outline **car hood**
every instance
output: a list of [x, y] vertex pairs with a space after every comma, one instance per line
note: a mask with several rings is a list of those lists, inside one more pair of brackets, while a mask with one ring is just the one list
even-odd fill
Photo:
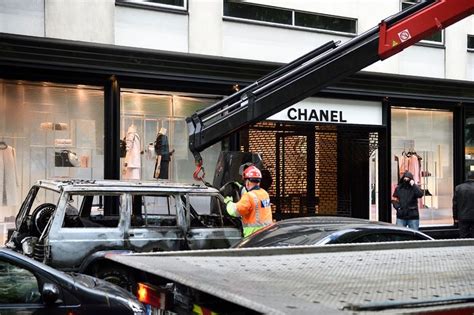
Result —
[[132, 294], [126, 290], [116, 285], [106, 281], [90, 276], [84, 274], [74, 273], [70, 273], [70, 274], [74, 281], [76, 285], [85, 287], [91, 289], [97, 290], [113, 296], [122, 297], [128, 299], [136, 299], [136, 297]]

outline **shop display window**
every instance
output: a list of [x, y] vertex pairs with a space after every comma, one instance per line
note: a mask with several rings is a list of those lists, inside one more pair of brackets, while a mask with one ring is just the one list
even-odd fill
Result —
[[[190, 116], [197, 111], [206, 107], [218, 101], [221, 97], [214, 97], [198, 95], [178, 95], [151, 91], [122, 89], [121, 98], [121, 141], [123, 149], [121, 156], [121, 179], [130, 180], [144, 180], [167, 179], [180, 182], [194, 182], [192, 175], [195, 169], [194, 158], [188, 148], [188, 133], [185, 118]], [[212, 181], [215, 166], [222, 146], [218, 143], [203, 151], [202, 155], [205, 162], [206, 179]]]
[[41, 179], [67, 179], [71, 178], [86, 179], [103, 179], [104, 95], [102, 88], [73, 85], [62, 85], [45, 82], [33, 82], [0, 80], [0, 169], [5, 170], [0, 172], [0, 241], [3, 245], [7, 231], [12, 225], [20, 205], [33, 183]]
[[[419, 200], [420, 226], [453, 225], [452, 210], [453, 182], [453, 113], [449, 111], [405, 108], [392, 108], [391, 113], [392, 154], [391, 179], [393, 193], [401, 175], [407, 169], [413, 173], [415, 181], [420, 187], [424, 194]], [[396, 213], [392, 206], [392, 222], [396, 222]]]
[[474, 171], [474, 112], [467, 111], [466, 115], [465, 124], [465, 175], [464, 179], [467, 179], [467, 175], [469, 171]]

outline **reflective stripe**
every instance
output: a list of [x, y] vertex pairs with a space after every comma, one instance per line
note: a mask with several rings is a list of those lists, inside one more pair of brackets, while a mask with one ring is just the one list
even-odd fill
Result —
[[218, 315], [218, 313], [212, 311], [198, 305], [194, 304], [192, 314], [201, 315]]
[[273, 222], [267, 222], [263, 223], [263, 222], [261, 223], [245, 224], [246, 227], [263, 227]]
[[[255, 206], [255, 212], [256, 220], [256, 224], [260, 222], [260, 213], [259, 200], [255, 193], [254, 193], [250, 191], [247, 193], [253, 198]], [[249, 226], [248, 224], [247, 226]]]
[[233, 202], [228, 202], [226, 206], [226, 210], [228, 214], [234, 217], [240, 217], [240, 215], [238, 211], [237, 212], [237, 207], [235, 203]]
[[246, 237], [263, 228], [265, 226], [255, 227], [249, 227], [247, 226], [243, 228], [243, 236]]

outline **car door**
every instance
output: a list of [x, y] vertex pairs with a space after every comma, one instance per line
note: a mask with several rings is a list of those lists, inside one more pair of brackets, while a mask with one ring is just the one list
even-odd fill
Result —
[[182, 212], [178, 210], [182, 205], [180, 200], [177, 195], [171, 194], [133, 193], [131, 197], [129, 209], [131, 209], [129, 216], [130, 218], [127, 232], [128, 248], [137, 252], [160, 251], [179, 250], [186, 249], [185, 234], [185, 227], [184, 218], [179, 217]]
[[41, 294], [41, 284], [45, 282], [45, 278], [40, 271], [29, 268], [25, 265], [11, 259], [7, 256], [0, 255], [0, 314], [64, 314], [73, 311], [79, 307], [79, 303], [73, 303], [76, 305], [67, 305], [62, 294], [61, 303], [52, 305], [47, 305], [43, 302]]
[[124, 234], [125, 224], [122, 213], [126, 210], [126, 201], [125, 194], [116, 192], [86, 191], [84, 192], [70, 193], [65, 195], [61, 200], [58, 206], [61, 212], [57, 214], [49, 232], [49, 243], [52, 260], [50, 264], [56, 268], [64, 270], [77, 270], [85, 258], [97, 251], [105, 250], [124, 249]]
[[225, 208], [219, 200], [217, 195], [209, 194], [189, 193], [182, 196], [186, 211], [186, 216], [189, 221], [188, 225], [189, 227], [186, 236], [187, 244], [190, 249], [207, 249], [228, 248], [241, 240], [242, 234], [240, 228], [236, 227], [234, 222], [224, 215]]

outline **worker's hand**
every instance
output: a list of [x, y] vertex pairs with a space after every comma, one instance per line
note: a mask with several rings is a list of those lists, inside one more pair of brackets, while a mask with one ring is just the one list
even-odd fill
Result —
[[409, 182], [411, 186], [413, 186], [415, 182], [413, 179], [411, 180], [409, 181], [411, 182]]
[[233, 202], [233, 198], [231, 196], [228, 196], [224, 197], [224, 203], [227, 204], [230, 202]]

